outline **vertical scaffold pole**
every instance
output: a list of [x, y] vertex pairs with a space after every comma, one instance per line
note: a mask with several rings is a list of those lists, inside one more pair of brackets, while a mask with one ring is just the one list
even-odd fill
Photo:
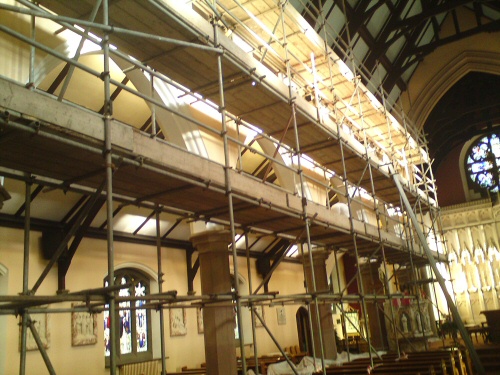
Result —
[[[413, 256], [410, 252], [410, 265], [412, 272], [412, 280], [414, 287], [414, 291], [416, 290], [417, 309], [419, 313], [417, 316], [417, 319], [420, 319], [420, 325], [422, 328], [422, 335], [424, 343], [425, 350], [428, 350], [428, 343], [426, 337], [424, 325], [424, 321], [422, 320], [421, 307], [421, 299], [420, 286], [416, 282], [418, 278], [421, 278], [421, 274], [419, 270], [415, 267], [413, 260]], [[412, 239], [411, 243], [415, 242]]]
[[[344, 311], [343, 298], [344, 290], [341, 289], [340, 273], [338, 261], [339, 261], [338, 252], [336, 248], [334, 248], [335, 265], [337, 278], [337, 282], [339, 290], [340, 295], [339, 308], [342, 314]], [[344, 338], [345, 350], [346, 348], [348, 362], [350, 362], [350, 357], [349, 340], [347, 332], [347, 319], [343, 315], [342, 322], [342, 334]]]
[[[371, 163], [369, 163], [369, 158], [367, 153], [367, 155], [369, 166], [368, 166], [370, 178], [374, 208], [375, 213], [377, 222], [377, 229], [381, 248], [382, 260], [384, 271], [384, 281], [385, 293], [390, 297], [391, 294], [390, 291], [391, 290], [388, 277], [388, 273], [384, 242], [382, 238], [380, 213], [377, 202], [375, 192], [375, 185], [373, 179], [373, 173]], [[397, 331], [395, 323], [396, 322], [395, 317], [394, 308], [392, 298], [389, 298], [390, 313], [393, 331], [396, 338], [397, 338]], [[398, 357], [400, 356], [399, 347], [400, 346], [396, 345], [397, 349], [397, 353]]]
[[[351, 206], [351, 198], [349, 193], [347, 175], [344, 153], [342, 145], [343, 143], [340, 139], [340, 126], [338, 123], [338, 131], [341, 148], [341, 156], [344, 174], [344, 178], [348, 202], [350, 226], [350, 230], [353, 237], [353, 242], [356, 260], [358, 263], [357, 271], [358, 291], [360, 295], [361, 308], [364, 319], [366, 334], [366, 338], [370, 349], [371, 345], [369, 327], [369, 320], [364, 293], [363, 278], [359, 263], [359, 256], [357, 244], [357, 235], [354, 231], [353, 226], [353, 214]], [[359, 77], [356, 76], [356, 68], [353, 60], [352, 53], [351, 38], [345, 3], [345, 0], [342, 0], [342, 10], [345, 16], [346, 32], [348, 41], [347, 46], [350, 52], [345, 56], [351, 60], [354, 77], [355, 90], [359, 90]], [[371, 348], [369, 353], [371, 365], [373, 366], [373, 361]], [[355, 190], [359, 190], [357, 186]], [[353, 99], [354, 93], [351, 99]]]
[[[332, 95], [332, 102], [335, 102], [335, 91], [332, 67], [332, 61], [328, 43], [328, 34], [326, 28], [326, 19], [323, 12], [323, 5], [320, 1], [320, 10], [318, 19], [321, 19], [321, 25], [320, 27], [323, 32], [323, 37], [325, 53], [325, 58], [328, 63], [328, 68], [330, 84], [330, 91]], [[340, 125], [339, 121], [336, 121], [337, 129], [337, 133], [339, 136], [339, 146], [341, 153], [342, 164], [344, 169], [344, 175], [343, 175], [346, 194], [348, 201], [348, 208], [351, 230], [352, 232], [352, 212], [349, 198], [348, 189], [344, 159], [342, 141], [340, 138]], [[344, 316], [343, 295], [344, 291], [341, 289], [339, 264], [338, 263], [339, 259], [337, 249], [334, 248], [335, 265], [337, 278], [337, 283], [339, 288], [340, 296], [339, 307], [342, 314]], [[347, 323], [347, 319], [343, 316], [342, 325], [343, 334], [348, 361], [350, 361], [350, 355], [349, 340], [346, 327]], [[328, 196], [328, 191], [327, 193], [327, 198], [328, 206], [330, 203]], [[333, 288], [333, 281], [332, 286]]]
[[[296, 113], [296, 105], [293, 97], [292, 86], [291, 68], [287, 44], [286, 28], [284, 19], [286, 2], [279, 2], [281, 22], [283, 36], [283, 46], [285, 53], [285, 59], [287, 72], [288, 82], [289, 103], [291, 107], [296, 146], [297, 166], [297, 171], [299, 178], [302, 202], [302, 208], [306, 233], [306, 240], [308, 248], [308, 253], [310, 265], [312, 285], [309, 287], [313, 289], [307, 291], [313, 294], [313, 301], [315, 308], [315, 317], [318, 328], [318, 340], [320, 344], [321, 363], [322, 371], [326, 375], [325, 362], [325, 355], [319, 308], [316, 286], [314, 266], [312, 251], [312, 246], [310, 236], [310, 221], [307, 210], [307, 200], [305, 184], [306, 184], [303, 173], [301, 163], [301, 154]], [[315, 353], [312, 353], [315, 361], [316, 358]]]
[[[110, 76], [109, 34], [105, 33], [103, 37], [103, 41], [102, 45], [104, 58], [103, 63], [104, 99], [104, 119], [105, 147], [104, 152], [106, 171], [106, 202], [107, 224], [107, 246], [108, 276], [109, 284], [114, 286], [114, 263], [113, 212], [113, 188], [112, 184], [113, 170], [111, 135], [111, 122], [112, 110], [111, 99]], [[110, 339], [110, 375], [116, 375], [117, 363], [117, 339], [116, 308], [114, 295], [112, 291], [109, 297]], [[103, 8], [103, 24], [108, 26], [109, 20], [109, 15], [108, 0], [103, 0], [102, 6]]]
[[373, 365], [373, 359], [371, 347], [371, 336], [369, 326], [369, 320], [364, 289], [362, 272], [361, 271], [361, 266], [359, 263], [359, 259], [360, 261], [357, 243], [357, 233], [353, 233], [353, 237], [354, 249], [357, 262], [358, 290], [360, 295], [362, 311], [364, 318], [365, 331], [365, 335], [367, 340], [369, 351], [369, 356], [372, 367]]
[[[162, 271], [162, 255], [160, 219], [161, 208], [157, 205], [155, 215], [156, 213], [156, 235], [157, 257], [158, 286], [158, 293], [161, 295], [163, 291], [164, 274]], [[161, 374], [164, 375], [166, 374], [165, 340], [164, 323], [164, 309], [160, 308], [158, 310], [159, 315], [160, 331], [160, 344], [161, 354], [162, 370]]]
[[[311, 305], [310, 301], [306, 301], [307, 309], [307, 316], [309, 327], [311, 327], [311, 344], [310, 342], [311, 348], [306, 348], [311, 350], [311, 353], [313, 357], [314, 365], [315, 365], [316, 358], [315, 358], [314, 354], [316, 351], [315, 346], [314, 333], [312, 329], [312, 322]], [[300, 246], [300, 253], [303, 260], [304, 258], [304, 254], [303, 243], [301, 243]], [[303, 263], [303, 267], [304, 277], [306, 279], [305, 267]]]
[[[217, 60], [219, 96], [220, 103], [219, 110], [221, 117], [225, 164], [224, 165], [226, 189], [228, 200], [230, 222], [231, 242], [234, 276], [236, 281], [234, 284], [235, 294], [236, 312], [238, 323], [238, 330], [240, 341], [240, 348], [242, 368], [242, 373], [246, 375], [247, 369], [246, 364], [244, 342], [245, 344], [244, 334], [242, 324], [242, 308], [240, 296], [238, 277], [239, 273], [238, 269], [238, 258], [235, 238], [236, 236], [234, 217], [232, 185], [230, 175], [231, 166], [230, 163], [226, 115], [224, 91], [224, 82], [222, 64], [222, 53], [217, 53]], [[217, 22], [218, 13], [214, 13], [213, 25], [214, 41], [214, 47], [219, 48], [219, 38], [218, 34], [219, 32]], [[215, 0], [213, 5], [215, 10]]]
[[[255, 311], [251, 307], [251, 316], [253, 345], [254, 349], [255, 367], [255, 373], [259, 375], [258, 347], [257, 344]], [[249, 295], [251, 295], [253, 290], [253, 285], [252, 280], [250, 258], [250, 253], [248, 237], [248, 232], [246, 229], [244, 234], [245, 242], [245, 246], [247, 265], [248, 290]]]
[[[29, 87], [34, 87], [34, 83], [36, 54], [36, 48], [33, 43], [30, 47], [30, 56], [29, 75], [28, 82], [31, 86]], [[36, 18], [35, 16], [31, 16], [31, 37], [34, 42], [36, 39]]]
[[[25, 209], [24, 232], [24, 243], [23, 266], [23, 295], [29, 295], [29, 290], [28, 286], [29, 278], [29, 266], [30, 244], [31, 209], [31, 182], [27, 181], [25, 185]], [[24, 310], [22, 314], [21, 331], [21, 341], [20, 364], [19, 374], [24, 375], [26, 370], [26, 340], [27, 342], [28, 314]]]
[[[155, 103], [151, 103], [151, 136], [152, 138], [156, 137], [157, 133], [156, 109], [156, 107]], [[154, 98], [156, 97], [154, 81], [155, 77], [151, 72], [150, 77], [150, 85], [151, 97]]]

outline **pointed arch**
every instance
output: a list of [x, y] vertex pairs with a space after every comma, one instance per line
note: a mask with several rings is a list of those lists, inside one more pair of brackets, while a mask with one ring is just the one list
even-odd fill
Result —
[[466, 50], [453, 57], [440, 69], [436, 71], [434, 75], [426, 77], [427, 82], [419, 91], [408, 112], [409, 116], [417, 127], [423, 127], [428, 117], [435, 105], [444, 94], [463, 77], [471, 72], [479, 72], [500, 75], [500, 53], [492, 51], [482, 51]]

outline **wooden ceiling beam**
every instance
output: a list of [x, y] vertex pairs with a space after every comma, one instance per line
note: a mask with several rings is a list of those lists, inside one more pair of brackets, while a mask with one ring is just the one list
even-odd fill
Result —
[[447, 13], [464, 5], [473, 1], [471, 0], [453, 0], [451, 1], [446, 1], [441, 4], [439, 4], [435, 1], [432, 2], [431, 6], [426, 7], [426, 9], [417, 15], [408, 17], [395, 23], [390, 31], [407, 30], [414, 29], [431, 18], [443, 13]]
[[311, 1], [307, 1], [304, 10], [302, 11], [302, 15], [307, 22], [314, 28], [316, 24], [317, 18], [319, 14], [318, 11], [320, 11], [326, 0], [309, 0]]
[[[340, 34], [339, 38], [344, 40], [349, 47], [352, 47], [350, 39], [357, 33], [369, 47], [369, 50], [377, 50], [377, 41], [371, 34], [365, 26], [372, 14], [369, 11], [367, 15], [365, 13], [370, 2], [366, 1], [359, 2], [356, 8], [354, 9], [342, 0], [334, 0], [334, 1], [346, 15], [349, 20], [349, 23]], [[393, 67], [391, 62], [385, 53], [377, 54], [377, 59], [371, 59], [368, 65], [365, 61], [360, 69], [364, 69], [367, 73], [367, 76], [371, 76], [377, 60], [379, 61], [387, 72], [391, 71]], [[405, 89], [406, 85], [400, 77], [397, 83], [401, 90]], [[333, 44], [331, 47], [338, 53], [338, 49]], [[342, 51], [340, 55], [345, 55]]]
[[[401, 19], [401, 15], [407, 3], [400, 1], [395, 8], [391, 4], [390, 9], [392, 16], [388, 20], [379, 33], [369, 51], [366, 56], [363, 63], [366, 68], [370, 70], [374, 68], [376, 64], [386, 53], [391, 44], [388, 44], [387, 41], [393, 29], [395, 24]], [[387, 67], [384, 63], [384, 68], [388, 69]]]
[[415, 55], [420, 59], [432, 52], [437, 48], [442, 46], [471, 36], [479, 33], [486, 32], [496, 32], [500, 31], [500, 20], [496, 20], [478, 27], [473, 28], [439, 40], [418, 47], [414, 47], [411, 52]]

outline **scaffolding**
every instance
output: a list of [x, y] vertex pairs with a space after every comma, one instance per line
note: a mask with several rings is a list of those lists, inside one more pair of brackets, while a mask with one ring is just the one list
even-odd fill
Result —
[[[51, 296], [36, 296], [36, 291], [81, 227], [88, 228], [95, 208], [106, 205], [107, 251], [109, 280], [114, 274], [113, 202], [150, 208], [150, 220], [156, 219], [159, 293], [148, 297], [150, 308], [193, 307], [222, 302], [236, 306], [239, 322], [243, 307], [251, 307], [254, 332], [256, 319], [260, 320], [286, 359], [286, 353], [253, 307], [272, 303], [318, 305], [334, 304], [343, 312], [345, 303], [359, 302], [364, 329], [360, 333], [368, 344], [371, 359], [376, 353], [371, 342], [370, 319], [381, 321], [380, 312], [390, 323], [394, 338], [400, 333], [392, 302], [403, 296], [392, 287], [389, 265], [399, 265], [411, 273], [411, 285], [418, 285], [428, 265], [446, 261], [445, 244], [441, 241], [436, 189], [424, 135], [416, 131], [397, 108], [387, 108], [382, 89], [364, 86], [365, 78], [347, 47], [345, 56], [337, 56], [326, 42], [334, 31], [322, 20], [322, 9], [316, 9], [323, 36], [310, 27], [288, 1], [199, 0], [195, 1], [151, 0], [126, 4], [103, 1], [73, 3], [53, 0], [39, 2], [43, 7], [26, 0], [18, 0], [14, 5], [0, 4], [1, 11], [31, 20], [30, 34], [4, 24], [0, 25], [2, 33], [30, 46], [30, 63], [27, 82], [17, 82], [7, 75], [0, 81], [0, 126], [9, 140], [1, 145], [0, 174], [26, 183], [24, 282], [21, 296], [1, 296], [0, 314], [22, 314], [20, 374], [24, 374], [27, 330], [37, 336], [29, 316], [41, 305], [73, 301], [86, 302], [91, 312], [102, 311], [108, 303], [111, 317], [125, 298], [115, 296], [116, 287], [102, 288]], [[234, 273], [238, 274], [238, 257], [250, 257], [249, 235], [273, 237], [283, 242], [261, 284], [253, 290], [249, 271], [250, 295], [241, 295], [236, 282], [233, 295], [203, 296], [180, 296], [162, 291], [161, 246], [185, 246], [191, 292], [198, 265], [192, 263], [193, 248], [168, 240], [168, 235], [181, 221], [200, 221], [229, 227]], [[89, 197], [34, 286], [28, 286], [31, 185], [81, 193]], [[326, 291], [316, 288], [312, 258], [315, 248], [354, 256], [358, 265], [355, 277], [345, 283], [358, 282], [358, 294], [349, 294], [346, 288]], [[267, 281], [296, 244], [308, 259], [313, 277], [304, 294], [280, 295], [267, 291]], [[104, 102], [98, 111], [83, 108], [65, 93], [76, 70], [102, 81]], [[151, 114], [147, 123], [138, 130], [115, 116], [113, 103], [121, 92], [146, 102]], [[81, 36], [80, 44], [71, 54], [36, 36], [40, 22]], [[159, 94], [166, 86], [176, 93], [176, 99], [218, 114], [217, 124], [188, 115]], [[57, 79], [60, 90], [42, 82], [35, 60], [36, 53], [43, 53], [46, 69], [57, 61], [66, 65]], [[383, 266], [382, 290], [365, 290], [364, 279], [373, 261]], [[86, 42], [92, 44], [102, 55], [101, 70], [87, 64], [80, 58]], [[158, 226], [162, 212], [177, 215], [176, 224], [163, 235]], [[168, 128], [179, 123], [193, 138], [180, 144]], [[320, 348], [314, 348], [325, 374], [322, 330], [318, 330]], [[162, 374], [166, 372], [163, 317], [161, 313]], [[201, 145], [209, 139], [220, 149], [218, 158]], [[111, 344], [110, 374], [116, 374], [116, 348]], [[38, 345], [50, 373], [56, 373], [42, 344]], [[320, 323], [319, 309], [309, 309], [309, 321]], [[126, 78], [117, 80], [110, 63], [117, 64]], [[22, 150], [35, 150], [44, 158], [27, 158]], [[59, 272], [59, 291], [65, 290], [65, 273]], [[441, 276], [432, 269], [430, 283]], [[413, 287], [413, 298], [420, 304], [419, 293]], [[378, 302], [384, 301], [389, 311], [381, 311]], [[246, 241], [243, 249], [237, 245], [241, 237]], [[246, 372], [245, 355], [240, 366]], [[112, 343], [117, 333], [111, 328]]]

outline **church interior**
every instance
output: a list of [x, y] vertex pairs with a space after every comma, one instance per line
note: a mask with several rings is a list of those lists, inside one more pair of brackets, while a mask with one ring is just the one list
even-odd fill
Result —
[[500, 374], [500, 369], [500, 204], [500, 1], [459, 0], [0, 0], [0, 374], [163, 374], [304, 374]]

